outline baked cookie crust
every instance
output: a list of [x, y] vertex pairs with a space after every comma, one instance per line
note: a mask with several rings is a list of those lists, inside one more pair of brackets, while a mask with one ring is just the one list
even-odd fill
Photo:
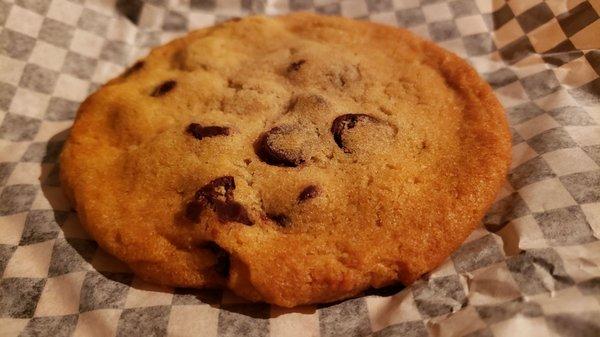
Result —
[[173, 286], [229, 288], [244, 298], [290, 307], [302, 304], [333, 301], [357, 295], [369, 287], [380, 287], [399, 282], [408, 285], [443, 262], [477, 226], [503, 183], [510, 161], [510, 136], [503, 109], [489, 87], [463, 59], [404, 30], [372, 23], [305, 13], [275, 17], [250, 17], [199, 30], [158, 48], [86, 99], [80, 108], [61, 157], [61, 182], [83, 225], [105, 250], [128, 264], [138, 276], [150, 281]]

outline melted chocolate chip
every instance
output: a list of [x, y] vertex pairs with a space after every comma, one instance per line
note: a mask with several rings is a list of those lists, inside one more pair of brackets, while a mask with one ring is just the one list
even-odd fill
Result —
[[125, 77], [127, 77], [136, 72], [142, 69], [145, 63], [144, 61], [137, 61], [137, 62], [125, 71], [122, 76]]
[[287, 69], [288, 72], [296, 71], [300, 70], [300, 69], [305, 62], [306, 64], [306, 60], [300, 60], [295, 62], [294, 62], [289, 65]]
[[196, 222], [198, 222], [201, 214], [208, 204], [208, 203], [207, 199], [203, 198], [202, 198], [198, 200], [193, 200], [189, 202], [186, 206], [185, 213], [185, 217], [191, 221]]
[[255, 143], [255, 151], [259, 158], [266, 163], [274, 166], [295, 167], [305, 162], [304, 158], [300, 156], [295, 156], [285, 150], [277, 148], [272, 142], [272, 137], [275, 137], [279, 135], [283, 135], [292, 131], [287, 128], [277, 126], [262, 134]]
[[227, 127], [214, 126], [210, 126], [204, 127], [197, 123], [190, 123], [187, 128], [186, 131], [195, 137], [196, 139], [201, 140], [206, 137], [225, 136], [230, 135], [230, 129]]
[[230, 268], [230, 254], [220, 246], [214, 242], [210, 241], [205, 243], [200, 247], [207, 249], [212, 252], [215, 256], [216, 262], [214, 266], [215, 271], [220, 275], [224, 277], [228, 277]]
[[248, 213], [243, 205], [235, 201], [230, 201], [224, 202], [218, 199], [214, 204], [214, 209], [220, 221], [225, 222], [236, 222], [244, 224], [248, 226], [253, 225], [253, 221], [249, 217]]
[[305, 187], [300, 193], [297, 198], [298, 203], [304, 202], [305, 201], [309, 199], [315, 198], [319, 193], [319, 188], [315, 185], [310, 185], [306, 187]]
[[177, 82], [173, 80], [169, 80], [164, 82], [155, 88], [151, 94], [152, 97], [157, 97], [165, 95], [167, 93], [173, 89], [174, 89], [177, 84]]
[[205, 185], [196, 192], [193, 200], [186, 204], [185, 215], [190, 221], [198, 222], [202, 211], [207, 207], [211, 207], [217, 215], [220, 221], [225, 222], [237, 222], [251, 226], [253, 223], [243, 205], [233, 200], [233, 191], [236, 187], [234, 178], [231, 176], [224, 176], [215, 179]]
[[368, 115], [364, 114], [345, 114], [337, 117], [332, 123], [331, 132], [337, 145], [347, 153], [351, 153], [352, 151], [345, 147], [343, 140], [343, 134], [348, 130], [354, 128], [357, 124], [362, 123], [373, 123], [378, 122], [378, 119]]
[[233, 198], [233, 191], [236, 187], [234, 178], [231, 176], [224, 176], [215, 179], [210, 182], [197, 191], [195, 195], [196, 200], [206, 199], [208, 203], [213, 203], [218, 200], [231, 201]]
[[274, 214], [272, 213], [268, 213], [267, 216], [270, 220], [274, 221], [278, 226], [283, 227], [287, 227], [291, 224], [291, 220], [286, 215], [278, 213]]

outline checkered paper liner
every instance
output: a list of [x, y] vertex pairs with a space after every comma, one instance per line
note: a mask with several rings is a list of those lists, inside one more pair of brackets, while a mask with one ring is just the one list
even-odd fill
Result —
[[[1, 0], [0, 13], [0, 336], [437, 336], [600, 336], [600, 1], [527, 1], [455, 0], [446, 2], [418, 0], [169, 0]], [[375, 21], [404, 27], [466, 58], [491, 85], [505, 107], [513, 135], [513, 163], [506, 183], [480, 227], [443, 265], [410, 287], [391, 287], [335, 304], [287, 309], [260, 304], [249, 304], [228, 292], [175, 289], [148, 284], [134, 277], [127, 267], [102, 251], [80, 226], [60, 190], [57, 159], [80, 101], [153, 47], [193, 29], [208, 26], [228, 18], [256, 13], [277, 14], [295, 10], [305, 10]]]

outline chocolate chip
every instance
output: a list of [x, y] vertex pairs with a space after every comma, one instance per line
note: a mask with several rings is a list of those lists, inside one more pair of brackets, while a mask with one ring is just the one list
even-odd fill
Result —
[[195, 137], [196, 139], [201, 140], [205, 137], [226, 136], [230, 134], [230, 129], [227, 127], [214, 126], [210, 126], [204, 127], [197, 123], [190, 123], [187, 128], [186, 131]]
[[301, 203], [309, 199], [311, 199], [315, 197], [319, 194], [319, 190], [317, 186], [315, 185], [310, 185], [306, 187], [300, 192], [300, 193], [297, 198], [298, 203]]
[[230, 268], [230, 254], [225, 250], [214, 242], [210, 241], [205, 243], [200, 247], [207, 249], [212, 252], [215, 256], [216, 262], [214, 266], [215, 271], [220, 275], [224, 277], [228, 277]]
[[225, 202], [218, 200], [214, 202], [214, 209], [220, 221], [225, 222], [236, 222], [244, 224], [248, 226], [253, 225], [253, 221], [249, 217], [248, 213], [243, 205], [235, 201], [230, 200]]
[[165, 95], [167, 93], [173, 89], [174, 89], [177, 84], [177, 82], [173, 80], [169, 80], [165, 82], [164, 82], [154, 89], [152, 93], [151, 94], [152, 97], [157, 97]]
[[227, 201], [232, 199], [232, 190], [235, 189], [235, 183], [233, 177], [229, 176], [223, 176], [215, 179], [205, 185], [196, 192], [193, 200], [187, 203], [185, 210], [185, 217], [191, 221], [198, 222], [201, 214], [204, 209], [219, 199]]
[[289, 72], [296, 71], [300, 70], [300, 69], [305, 62], [306, 64], [306, 60], [298, 60], [300, 61], [293, 62], [288, 66], [287, 71]]
[[291, 219], [290, 221], [289, 217], [284, 214], [278, 213], [267, 213], [267, 217], [281, 227], [288, 227], [291, 223]]
[[224, 176], [215, 179], [210, 182], [197, 191], [195, 195], [196, 200], [206, 199], [208, 203], [213, 203], [218, 200], [229, 201], [233, 201], [233, 191], [236, 187], [234, 178], [231, 176]]
[[196, 222], [198, 222], [202, 211], [205, 209], [208, 204], [208, 203], [207, 199], [203, 198], [202, 198], [198, 200], [193, 200], [189, 202], [186, 206], [185, 213], [185, 217], [191, 221]]
[[205, 185], [196, 192], [193, 200], [186, 205], [185, 215], [190, 221], [198, 222], [200, 215], [205, 208], [210, 206], [217, 215], [220, 221], [225, 222], [237, 222], [251, 226], [253, 223], [243, 205], [233, 200], [233, 191], [236, 187], [234, 178], [231, 176], [224, 176], [215, 179]]
[[287, 126], [283, 127], [277, 126], [262, 134], [255, 143], [255, 152], [261, 160], [270, 165], [289, 167], [295, 167], [305, 162], [305, 160], [296, 150], [294, 152], [279, 148], [274, 143], [274, 138], [280, 136], [290, 133], [294, 130]]
[[331, 128], [331, 132], [337, 145], [347, 153], [351, 153], [352, 151], [344, 146], [343, 135], [346, 131], [355, 127], [359, 123], [375, 123], [380, 121], [374, 117], [364, 114], [345, 114], [335, 118], [332, 124]]
[[123, 77], [127, 77], [136, 72], [142, 69], [145, 63], [144, 61], [137, 61], [137, 62], [125, 71], [122, 75]]

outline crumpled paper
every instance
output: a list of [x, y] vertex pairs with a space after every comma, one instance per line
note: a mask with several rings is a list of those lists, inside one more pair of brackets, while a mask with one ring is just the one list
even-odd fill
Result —
[[[600, 336], [600, 38], [600, 1], [504, 1], [288, 0], [147, 0], [49, 0], [43, 1], [13, 0], [0, 2], [0, 112], [0, 335], [5, 336], [406, 336]], [[334, 304], [287, 309], [246, 302], [228, 292], [166, 288], [146, 283], [134, 277], [127, 267], [102, 251], [82, 228], [63, 195], [58, 180], [58, 156], [80, 101], [153, 47], [195, 28], [208, 26], [229, 18], [257, 13], [278, 14], [296, 10], [315, 11], [402, 26], [466, 58], [490, 84], [506, 109], [513, 136], [513, 163], [506, 183], [478, 230], [441, 266], [407, 289], [399, 286], [370, 291], [360, 297]]]

